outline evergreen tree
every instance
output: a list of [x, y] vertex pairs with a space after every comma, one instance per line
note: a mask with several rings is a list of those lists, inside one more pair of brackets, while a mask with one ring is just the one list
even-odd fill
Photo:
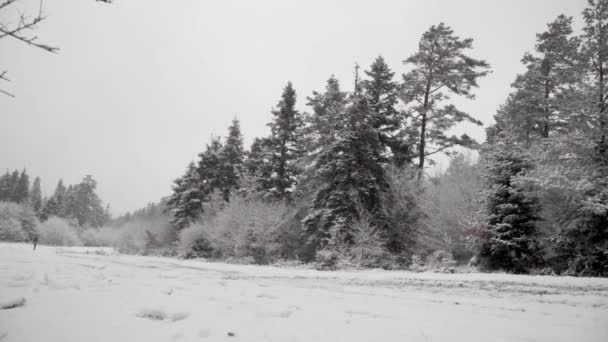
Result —
[[12, 189], [13, 187], [11, 183], [11, 177], [9, 172], [8, 169], [4, 175], [0, 177], [0, 201], [6, 201], [10, 200]]
[[573, 132], [564, 139], [556, 142], [558, 154], [564, 165], [558, 170], [560, 175], [565, 173], [568, 177], [558, 185], [560, 196], [565, 196], [568, 200], [570, 215], [553, 239], [557, 253], [567, 260], [566, 270], [569, 275], [604, 276], [608, 275], [608, 144], [606, 136], [608, 128], [606, 74], [608, 67], [608, 0], [589, 0], [587, 8], [583, 12], [584, 25], [581, 40], [582, 45], [580, 82], [577, 89], [577, 94], [570, 103], [570, 122]]
[[174, 181], [173, 193], [169, 198], [167, 202], [167, 206], [170, 210], [171, 216], [170, 223], [179, 230], [184, 228], [199, 218], [202, 212], [202, 196], [200, 188], [201, 182], [200, 176], [194, 163], [191, 161], [184, 175]]
[[312, 97], [308, 97], [307, 105], [313, 109], [312, 115], [306, 116], [306, 139], [307, 151], [314, 156], [319, 149], [324, 147], [335, 138], [334, 135], [339, 130], [338, 123], [338, 117], [343, 112], [347, 102], [347, 93], [341, 91], [339, 81], [332, 75], [326, 82], [325, 92], [321, 93], [314, 91]]
[[359, 213], [366, 212], [373, 216], [372, 224], [379, 229], [383, 228], [381, 201], [381, 193], [385, 185], [384, 173], [381, 164], [381, 147], [377, 131], [374, 127], [374, 118], [366, 99], [360, 95], [353, 99], [353, 104], [339, 115], [341, 129], [336, 133], [336, 137], [322, 150], [316, 163], [317, 175], [321, 184], [314, 195], [309, 214], [303, 220], [304, 229], [309, 237], [310, 243], [318, 249], [330, 249], [335, 246], [353, 244], [353, 223], [359, 219]]
[[484, 160], [486, 188], [484, 195], [487, 221], [478, 248], [478, 257], [483, 267], [490, 269], [500, 269], [517, 273], [525, 273], [532, 267], [540, 265], [542, 259], [538, 241], [537, 225], [540, 219], [540, 209], [538, 199], [528, 194], [518, 181], [518, 177], [523, 176], [533, 168], [532, 163], [521, 148], [509, 137], [507, 132], [503, 132], [498, 140], [484, 152]]
[[221, 165], [221, 169], [218, 175], [222, 178], [221, 182], [222, 192], [225, 200], [228, 201], [230, 196], [231, 191], [239, 189], [239, 182], [242, 176], [243, 172], [244, 155], [243, 138], [240, 129], [240, 125], [238, 119], [234, 118], [229, 128], [229, 133], [224, 145], [220, 153]]
[[301, 129], [303, 125], [303, 121], [301, 115], [295, 108], [296, 100], [296, 93], [290, 81], [283, 91], [282, 98], [279, 102], [276, 110], [272, 111], [273, 119], [269, 126], [271, 129], [271, 135], [269, 139], [269, 150], [271, 154], [271, 159], [269, 165], [271, 171], [267, 189], [263, 189], [266, 197], [271, 198], [288, 200], [293, 192], [295, 187], [298, 170], [295, 164], [298, 159], [303, 153], [301, 143]]
[[23, 169], [17, 180], [14, 184], [14, 187], [11, 199], [13, 202], [20, 203], [26, 203], [29, 198], [29, 177], [25, 169]]
[[496, 122], [492, 130], [508, 129], [517, 135], [519, 141], [525, 142], [525, 146], [529, 147], [533, 140], [549, 138], [550, 134], [555, 131], [563, 131], [569, 120], [567, 108], [571, 99], [571, 89], [577, 80], [577, 65], [579, 38], [572, 36], [572, 18], [561, 15], [548, 25], [548, 30], [537, 35], [537, 43], [534, 53], [526, 53], [522, 60], [526, 68], [526, 72], [518, 76], [512, 86], [515, 91], [510, 96], [507, 102], [495, 116]]
[[37, 216], [40, 217], [42, 206], [42, 200], [41, 189], [40, 178], [36, 177], [33, 183], [32, 188], [30, 194], [30, 203], [32, 208]]
[[105, 211], [101, 201], [95, 191], [96, 190], [97, 182], [93, 179], [91, 175], [86, 175], [79, 184], [73, 186], [70, 195], [70, 217], [75, 218], [80, 226], [84, 227], [85, 226], [98, 227], [104, 224]]
[[[591, 127], [591, 133], [596, 145], [597, 157], [608, 163], [608, 141], [606, 137], [608, 129], [608, 119], [607, 88], [606, 84], [607, 80], [606, 74], [608, 70], [608, 0], [588, 0], [588, 7], [582, 12], [585, 24], [582, 39], [582, 57], [587, 85], [583, 91], [585, 96], [584, 101], [587, 102], [574, 104], [586, 108], [593, 108], [584, 112], [584, 125]], [[583, 112], [579, 107], [578, 112]]]
[[198, 177], [200, 179], [198, 187], [200, 192], [200, 196], [201, 202], [205, 202], [212, 193], [218, 189], [224, 195], [224, 182], [225, 180], [222, 174], [224, 162], [222, 156], [223, 147], [220, 138], [213, 138], [210, 144], [207, 145], [205, 151], [199, 154], [199, 160], [197, 168]]
[[362, 87], [368, 100], [370, 109], [374, 116], [374, 128], [378, 130], [380, 143], [384, 152], [388, 158], [390, 152], [393, 162], [399, 167], [410, 162], [412, 157], [410, 149], [409, 134], [406, 127], [402, 127], [402, 117], [396, 108], [400, 88], [397, 82], [393, 81], [394, 74], [384, 60], [382, 56], [379, 56], [365, 73], [369, 79], [362, 81]]
[[261, 193], [264, 189], [268, 189], [271, 187], [270, 183], [271, 167], [270, 163], [271, 157], [271, 147], [270, 140], [266, 138], [255, 138], [246, 154], [246, 157], [244, 161], [244, 167], [246, 174], [246, 183], [241, 185], [249, 187], [246, 189], [242, 189], [250, 193]]
[[421, 177], [427, 158], [439, 152], [446, 152], [452, 147], [458, 145], [467, 147], [475, 145], [475, 141], [466, 135], [459, 137], [446, 135], [449, 129], [459, 122], [466, 121], [476, 124], [481, 125], [480, 121], [459, 110], [452, 104], [439, 106], [449, 98], [451, 94], [473, 98], [472, 88], [477, 87], [477, 79], [487, 75], [489, 66], [484, 60], [477, 60], [465, 54], [466, 50], [471, 49], [473, 39], [461, 39], [454, 34], [451, 28], [442, 23], [432, 27], [422, 35], [418, 51], [403, 62], [407, 65], [412, 65], [413, 69], [404, 76], [404, 91], [403, 100], [407, 104], [412, 126], [417, 130], [419, 136], [417, 140], [419, 177]]

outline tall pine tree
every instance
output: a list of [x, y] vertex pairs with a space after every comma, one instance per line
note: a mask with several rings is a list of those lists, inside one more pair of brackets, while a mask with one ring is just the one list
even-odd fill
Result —
[[41, 182], [39, 177], [36, 177], [32, 185], [32, 188], [30, 194], [30, 204], [35, 213], [38, 217], [40, 217], [42, 206], [42, 205]]
[[451, 147], [459, 145], [467, 147], [475, 145], [475, 141], [465, 134], [460, 137], [447, 135], [449, 129], [459, 122], [466, 121], [476, 124], [481, 125], [480, 121], [459, 110], [452, 104], [441, 105], [453, 95], [463, 96], [467, 98], [473, 98], [472, 88], [477, 87], [477, 80], [488, 73], [489, 65], [483, 60], [475, 59], [467, 55], [466, 51], [472, 48], [472, 38], [460, 39], [449, 26], [442, 24], [432, 26], [423, 35], [419, 44], [419, 50], [403, 62], [407, 65], [411, 65], [413, 69], [404, 76], [404, 85], [403, 100], [407, 104], [412, 126], [418, 131], [417, 147], [419, 175], [421, 178], [427, 158], [437, 153], [449, 151]]
[[317, 174], [320, 184], [314, 195], [309, 214], [303, 219], [303, 225], [310, 242], [317, 249], [329, 249], [342, 244], [348, 245], [353, 243], [353, 223], [357, 221], [362, 210], [373, 216], [372, 224], [378, 228], [383, 228], [381, 201], [381, 193], [385, 185], [384, 173], [381, 163], [381, 146], [377, 131], [374, 127], [374, 117], [365, 97], [358, 95], [353, 98], [353, 103], [339, 115], [339, 130], [333, 140], [323, 148], [316, 163]]
[[289, 200], [295, 188], [299, 171], [296, 165], [296, 161], [302, 156], [303, 150], [301, 140], [303, 121], [302, 117], [295, 107], [296, 103], [296, 93], [290, 81], [283, 91], [282, 97], [277, 106], [276, 110], [272, 111], [273, 119], [269, 126], [271, 130], [271, 135], [269, 139], [271, 158], [269, 163], [270, 173], [270, 178], [268, 184], [268, 188], [264, 189], [265, 197], [283, 200]]
[[235, 117], [228, 129], [229, 132], [222, 149], [220, 153], [221, 164], [219, 174], [221, 181], [222, 193], [225, 200], [228, 201], [232, 191], [239, 189], [239, 185], [243, 172], [244, 155], [243, 138], [241, 133], [239, 121]]

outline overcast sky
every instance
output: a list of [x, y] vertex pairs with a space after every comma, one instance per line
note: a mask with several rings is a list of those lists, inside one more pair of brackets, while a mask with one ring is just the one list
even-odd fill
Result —
[[[543, 31], [547, 23], [561, 13], [573, 15], [578, 29], [585, 0], [408, 0], [340, 1], [318, 0], [294, 1], [115, 0], [114, 4], [106, 5], [89, 0], [47, 0], [44, 7], [49, 19], [41, 24], [37, 33], [44, 41], [61, 47], [60, 55], [52, 55], [6, 39], [0, 39], [0, 69], [7, 69], [12, 82], [0, 86], [16, 94], [16, 99], [0, 95], [0, 166], [2, 170], [26, 167], [30, 175], [42, 177], [44, 193], [50, 194], [61, 177], [67, 183], [77, 183], [84, 174], [92, 174], [98, 182], [98, 192], [115, 214], [139, 208], [170, 193], [172, 180], [182, 174], [189, 161], [194, 160], [212, 135], [224, 135], [232, 117], [239, 116], [246, 141], [267, 134], [266, 124], [286, 82], [292, 81], [298, 94], [298, 108], [305, 110], [305, 98], [314, 90], [321, 90], [327, 78], [334, 73], [346, 90], [352, 88], [354, 62], [366, 69], [379, 53], [399, 75], [406, 69], [400, 62], [414, 52], [421, 35], [429, 26], [444, 21], [460, 36], [474, 38], [473, 56], [486, 59], [492, 66], [493, 73], [481, 81], [476, 100], [462, 103], [461, 107], [486, 124], [490, 123], [495, 110], [505, 99], [515, 75], [523, 70], [520, 61], [524, 52], [533, 48], [536, 33]], [[483, 128], [465, 126], [460, 129], [480, 140], [484, 139]]]

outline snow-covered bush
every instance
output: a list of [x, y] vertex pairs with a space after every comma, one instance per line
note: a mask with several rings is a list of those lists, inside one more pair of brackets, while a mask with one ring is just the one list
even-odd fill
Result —
[[183, 230], [180, 234], [180, 240], [179, 247], [182, 254], [187, 257], [211, 257], [223, 259], [252, 257], [256, 264], [264, 264], [274, 260], [278, 257], [278, 245], [276, 241], [277, 231], [285, 211], [285, 205], [265, 202], [254, 198], [245, 198], [238, 196], [233, 196], [228, 204], [213, 217], [204, 217], [202, 221]]
[[10, 202], [0, 202], [0, 240], [20, 242], [18, 241], [26, 241], [31, 239], [35, 233], [38, 222], [32, 210], [22, 205]]
[[81, 233], [80, 237], [82, 241], [85, 246], [98, 247], [112, 247], [116, 245], [116, 241], [120, 232], [118, 229], [110, 227], [105, 227], [101, 228], [89, 228], [85, 230]]
[[51, 217], [39, 226], [38, 230], [40, 238], [40, 243], [42, 244], [58, 246], [75, 246], [82, 245], [82, 241], [79, 239], [77, 228], [71, 225], [63, 219], [56, 217]]

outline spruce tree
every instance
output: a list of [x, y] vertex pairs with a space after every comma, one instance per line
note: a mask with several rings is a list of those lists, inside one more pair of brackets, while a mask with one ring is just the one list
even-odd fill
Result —
[[335, 133], [339, 130], [338, 123], [338, 119], [347, 104], [347, 93], [341, 91], [339, 81], [332, 75], [327, 81], [325, 91], [321, 93], [314, 91], [312, 96], [307, 98], [307, 105], [313, 109], [313, 114], [306, 116], [306, 141], [308, 153], [315, 155], [318, 150], [324, 147], [334, 139]]
[[225, 200], [228, 201], [230, 196], [231, 191], [239, 189], [239, 183], [243, 173], [244, 151], [242, 134], [241, 134], [239, 121], [235, 118], [229, 128], [229, 132], [224, 145], [220, 153], [221, 165], [219, 175], [221, 178], [221, 182], [222, 192]]
[[41, 182], [39, 177], [36, 177], [33, 183], [32, 188], [30, 194], [30, 204], [35, 213], [38, 217], [40, 217], [42, 206]]
[[167, 202], [167, 208], [169, 208], [171, 215], [170, 223], [176, 228], [180, 230], [186, 227], [190, 224], [198, 219], [202, 213], [202, 196], [200, 188], [201, 179], [194, 162], [191, 162], [188, 167], [184, 175], [174, 181], [173, 193], [169, 198]]
[[409, 163], [412, 157], [410, 143], [408, 140], [409, 134], [406, 127], [402, 128], [403, 119], [396, 107], [400, 88], [398, 83], [393, 80], [394, 74], [384, 60], [382, 56], [379, 56], [365, 73], [368, 78], [362, 82], [362, 87], [368, 100], [370, 109], [374, 117], [373, 127], [378, 130], [379, 138], [383, 151], [386, 157], [391, 157], [394, 163], [398, 166], [402, 166]]
[[290, 81], [283, 91], [282, 97], [278, 104], [277, 109], [272, 112], [273, 119], [269, 126], [271, 130], [271, 135], [269, 138], [269, 150], [271, 154], [271, 160], [269, 161], [270, 173], [270, 178], [268, 184], [268, 188], [264, 189], [265, 197], [282, 200], [289, 200], [294, 190], [297, 179], [298, 169], [295, 164], [298, 159], [302, 156], [303, 152], [301, 144], [301, 137], [303, 122], [301, 114], [295, 109], [296, 101], [296, 93]]
[[0, 177], [0, 201], [6, 201], [10, 200], [11, 194], [12, 186], [10, 182], [11, 181], [11, 177], [9, 172], [8, 169], [4, 175]]
[[29, 177], [25, 169], [23, 169], [16, 182], [14, 185], [12, 196], [11, 198], [13, 202], [20, 203], [26, 203], [29, 198]]
[[413, 69], [404, 76], [404, 84], [403, 101], [409, 106], [407, 111], [410, 115], [411, 125], [418, 131], [417, 146], [419, 176], [421, 178], [427, 158], [437, 153], [449, 151], [451, 147], [458, 145], [468, 147], [475, 145], [475, 141], [465, 134], [460, 137], [447, 135], [448, 131], [457, 123], [465, 121], [480, 125], [480, 121], [459, 110], [452, 104], [441, 105], [453, 95], [462, 96], [469, 98], [473, 98], [472, 88], [477, 87], [477, 80], [488, 74], [489, 65], [483, 60], [478, 60], [467, 55], [466, 51], [472, 48], [472, 38], [462, 39], [454, 35], [453, 29], [441, 23], [433, 26], [423, 34], [419, 44], [419, 50], [403, 62], [407, 65], [411, 65]]
[[200, 192], [200, 197], [202, 202], [207, 201], [208, 197], [215, 191], [217, 190], [224, 194], [224, 182], [225, 180], [222, 174], [224, 165], [222, 156], [223, 146], [219, 137], [217, 137], [212, 139], [210, 144], [207, 145], [205, 151], [199, 154], [199, 161], [197, 167], [197, 172], [200, 179], [198, 187]]
[[248, 188], [243, 190], [251, 194], [263, 194], [264, 189], [268, 189], [271, 187], [270, 183], [271, 167], [270, 163], [271, 157], [271, 146], [269, 138], [255, 138], [246, 154], [244, 162], [245, 177], [248, 184], [243, 184], [243, 186], [248, 186]]
[[381, 201], [381, 193], [385, 185], [384, 173], [381, 163], [381, 147], [377, 131], [374, 127], [374, 117], [364, 96], [356, 96], [351, 105], [339, 115], [339, 130], [333, 140], [322, 150], [316, 163], [317, 175], [320, 185], [314, 195], [309, 213], [303, 220], [303, 225], [310, 242], [317, 250], [345, 244], [353, 244], [353, 223], [357, 221], [362, 210], [373, 216], [372, 224], [379, 229], [383, 228]]
[[478, 258], [484, 268], [495, 270], [499, 269], [516, 273], [524, 273], [541, 264], [542, 257], [538, 241], [538, 235], [537, 226], [540, 220], [540, 207], [538, 199], [525, 191], [518, 179], [523, 176], [533, 168], [533, 164], [522, 148], [509, 137], [507, 132], [502, 132], [500, 137], [493, 145], [486, 148], [483, 161], [485, 182], [484, 199], [487, 219], [478, 248]]

